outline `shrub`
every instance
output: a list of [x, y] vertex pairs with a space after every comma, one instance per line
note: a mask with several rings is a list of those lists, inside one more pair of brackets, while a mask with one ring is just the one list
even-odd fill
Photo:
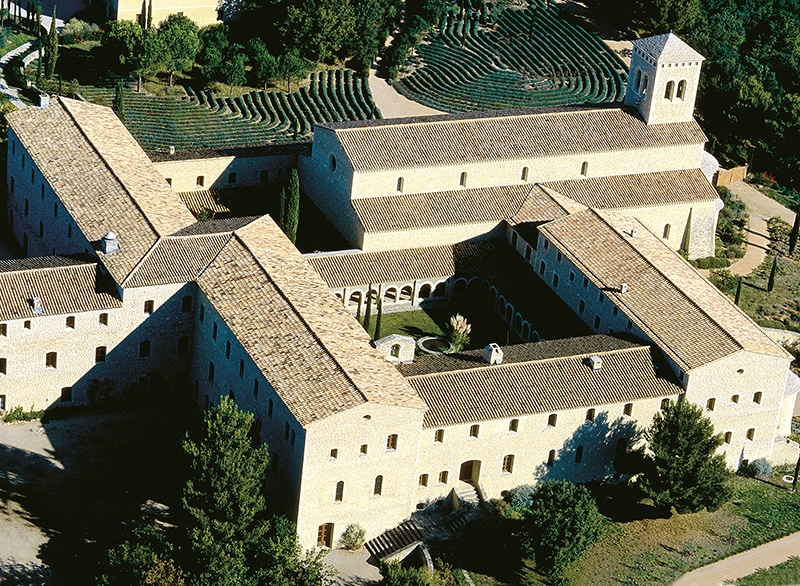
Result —
[[770, 475], [773, 469], [772, 466], [766, 458], [759, 458], [751, 462], [745, 467], [743, 467], [741, 471], [744, 475], [753, 477], [756, 476], [765, 476]]
[[45, 414], [44, 410], [35, 410], [32, 405], [30, 410], [26, 411], [20, 406], [16, 406], [9, 411], [3, 418], [3, 422], [9, 423], [19, 421], [29, 421], [41, 419]]
[[775, 178], [770, 173], [766, 172], [756, 172], [751, 175], [752, 181], [757, 184], [763, 186], [768, 187], [772, 187], [776, 182]]
[[712, 269], [709, 276], [709, 281], [722, 291], [727, 293], [731, 293], [735, 285], [737, 278], [727, 268], [722, 268], [718, 269]]
[[788, 244], [792, 228], [792, 226], [778, 217], [772, 217], [767, 220], [767, 227], [772, 241]]
[[102, 33], [99, 26], [96, 24], [83, 21], [76, 18], [71, 18], [64, 26], [60, 33], [61, 42], [66, 45], [74, 44], [91, 40], [100, 40]]
[[364, 544], [366, 531], [359, 525], [357, 524], [349, 524], [339, 539], [339, 543], [342, 548], [349, 550], [357, 550]]
[[713, 257], [708, 257], [700, 258], [690, 262], [694, 266], [701, 269], [707, 269], [724, 268], [730, 266], [730, 262], [727, 258], [711, 256]]

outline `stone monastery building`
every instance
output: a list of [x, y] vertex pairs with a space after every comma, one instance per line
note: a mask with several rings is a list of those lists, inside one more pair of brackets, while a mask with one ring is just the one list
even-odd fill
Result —
[[[726, 440], [722, 448], [730, 468], [760, 457], [781, 463], [797, 457], [797, 445], [786, 440], [800, 382], [789, 370], [790, 356], [680, 256], [711, 256], [720, 201], [708, 181], [703, 133], [692, 117], [702, 57], [671, 33], [635, 42], [626, 104], [329, 124], [317, 127], [310, 153], [298, 158], [303, 188], [350, 242], [354, 250], [301, 255], [268, 216], [197, 222], [170, 185], [185, 183], [203, 161], [155, 166], [109, 108], [58, 97], [46, 109], [27, 108], [8, 115], [8, 221], [28, 258], [0, 262], [0, 408], [85, 404], [112, 395], [172, 388], [192, 394], [206, 408], [228, 395], [256, 416], [271, 453], [269, 491], [295, 519], [303, 546], [332, 546], [347, 524], [360, 523], [372, 537], [406, 519], [414, 510], [466, 486], [483, 499], [544, 478], [590, 479], [612, 477], [614, 454], [628, 446], [666, 400], [682, 397], [702, 407]], [[368, 296], [382, 299], [387, 311], [425, 307], [470, 294], [482, 296], [487, 311], [496, 311], [514, 332], [499, 364], [485, 362], [480, 351], [425, 357], [399, 364], [407, 343], [401, 335], [375, 347], [353, 314], [364, 312]], [[592, 335], [540, 341], [536, 317], [555, 310], [555, 302], [566, 306]], [[244, 157], [234, 162], [241, 168], [259, 163]]]

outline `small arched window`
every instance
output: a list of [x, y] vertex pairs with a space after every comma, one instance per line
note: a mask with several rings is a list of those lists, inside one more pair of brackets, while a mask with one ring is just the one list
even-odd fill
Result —
[[664, 227], [663, 232], [663, 238], [667, 240], [670, 236], [671, 229], [671, 225], [667, 223]]
[[678, 84], [676, 97], [679, 99], [683, 100], [685, 98], [686, 88], [686, 80], [681, 80]]
[[584, 161], [581, 166], [581, 170], [580, 175], [586, 177], [588, 174], [588, 161]]
[[196, 187], [204, 187], [204, 176], [200, 175], [202, 176], [197, 176], [196, 181]]
[[673, 98], [674, 88], [675, 86], [674, 81], [670, 81], [666, 84], [665, 95], [664, 93], [664, 98], [671, 101]]
[[391, 351], [390, 353], [392, 357], [398, 358], [400, 354], [400, 350], [401, 350], [400, 344], [393, 344], [391, 347]]
[[527, 166], [523, 168], [521, 174], [521, 180], [524, 181], [528, 181], [529, 169]]
[[344, 486], [344, 481], [340, 481], [336, 483], [335, 498], [335, 502], [342, 502], [343, 500]]
[[382, 475], [378, 475], [375, 479], [374, 484], [373, 496], [380, 496], [382, 493], [383, 476]]
[[552, 467], [554, 464], [556, 454], [556, 450], [550, 450], [548, 454], [547, 463], [547, 467]]
[[459, 185], [462, 187], [466, 187], [467, 181], [467, 172], [462, 172], [460, 176]]
[[643, 95], [647, 93], [648, 85], [649, 80], [647, 74], [644, 74], [641, 92]]
[[582, 462], [582, 458], [584, 447], [581, 445], [576, 448], [575, 457], [575, 461], [576, 463], [580, 463]]
[[636, 81], [635, 86], [639, 92], [640, 90], [641, 92], [642, 77], [642, 73], [641, 69], [638, 69], [636, 73]]
[[404, 188], [404, 178], [400, 176], [397, 180], [397, 191], [399, 192], [403, 192]]

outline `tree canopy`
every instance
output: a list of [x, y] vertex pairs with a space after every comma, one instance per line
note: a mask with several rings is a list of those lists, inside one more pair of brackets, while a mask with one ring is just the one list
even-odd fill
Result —
[[646, 496], [652, 499], [656, 506], [666, 508], [674, 506], [679, 513], [695, 512], [705, 508], [714, 510], [723, 504], [731, 495], [727, 482], [731, 473], [726, 467], [724, 455], [715, 452], [723, 443], [722, 434], [715, 434], [711, 421], [703, 415], [699, 407], [685, 400], [665, 404], [661, 412], [655, 414], [653, 421], [645, 434], [649, 445], [640, 451], [643, 456], [642, 473], [638, 483]]
[[183, 14], [172, 14], [159, 25], [158, 32], [165, 44], [164, 66], [170, 75], [169, 82], [170, 87], [173, 82], [173, 74], [177, 71], [183, 72], [189, 70], [193, 66], [201, 45], [200, 44], [199, 30], [196, 24]]

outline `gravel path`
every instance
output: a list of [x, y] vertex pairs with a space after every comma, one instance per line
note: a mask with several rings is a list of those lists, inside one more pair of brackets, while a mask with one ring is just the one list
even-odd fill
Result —
[[793, 224], [795, 216], [793, 212], [767, 196], [743, 181], [739, 181], [727, 186], [731, 192], [738, 196], [746, 205], [749, 215], [749, 221], [748, 238], [745, 256], [731, 265], [730, 270], [734, 275], [748, 275], [763, 262], [769, 249], [769, 234], [767, 230], [767, 220], [772, 217], [780, 217], [789, 224]]
[[767, 568], [779, 564], [800, 553], [800, 532], [798, 532], [717, 562], [688, 573], [673, 583], [673, 586], [716, 586], [730, 582], [751, 574], [761, 568]]
[[370, 69], [369, 86], [374, 101], [380, 110], [383, 118], [400, 118], [442, 114], [446, 112], [433, 109], [413, 101], [401, 95], [390, 85], [386, 79], [377, 77], [375, 69]]

